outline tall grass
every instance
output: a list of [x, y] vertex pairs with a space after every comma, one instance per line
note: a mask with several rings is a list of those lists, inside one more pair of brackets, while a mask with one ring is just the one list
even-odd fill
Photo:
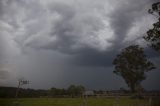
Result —
[[12, 104], [16, 102], [20, 104], [20, 106], [150, 106], [160, 106], [160, 98], [153, 98], [151, 103], [149, 103], [149, 99], [142, 99], [140, 100], [136, 99], [132, 99], [124, 97], [122, 98], [117, 99], [115, 98], [87, 98], [85, 101], [87, 103], [84, 103], [84, 100], [83, 98], [20, 98], [16, 100], [17, 99], [7, 99], [1, 98], [0, 101], [0, 106], [12, 106]]

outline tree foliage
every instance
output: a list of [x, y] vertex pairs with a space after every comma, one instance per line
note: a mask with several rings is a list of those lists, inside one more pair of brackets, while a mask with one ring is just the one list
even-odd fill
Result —
[[81, 86], [82, 85], [77, 86], [73, 85], [70, 85], [68, 88], [68, 90], [69, 94], [73, 97], [77, 96], [81, 96], [84, 91], [85, 91], [85, 87]]
[[149, 42], [151, 47], [157, 51], [160, 52], [160, 2], [158, 2], [153, 4], [152, 5], [152, 9], [149, 9], [148, 13], [149, 11], [149, 13], [157, 16], [158, 18], [158, 22], [154, 23], [153, 24], [153, 28], [148, 30], [147, 33], [147, 35], [143, 37], [147, 42]]
[[[66, 89], [62, 88], [58, 88], [52, 87], [53, 88], [46, 90], [40, 89], [34, 90], [36, 89], [29, 89], [19, 88], [19, 93], [18, 97], [81, 97], [85, 90], [85, 87], [81, 85], [71, 85]], [[15, 95], [17, 88], [15, 87], [1, 87], [0, 85], [0, 98], [14, 98], [15, 96]]]
[[132, 92], [135, 92], [136, 90], [137, 87], [138, 89], [141, 85], [140, 86], [141, 81], [145, 80], [146, 78], [145, 73], [155, 68], [153, 63], [152, 63], [148, 60], [147, 59], [145, 53], [144, 55], [144, 51], [143, 48], [142, 48], [137, 45], [133, 45], [128, 47], [124, 49], [123, 49], [121, 53], [117, 55], [118, 56], [114, 59], [113, 63], [115, 66], [115, 68], [114, 73], [123, 77], [123, 78]]

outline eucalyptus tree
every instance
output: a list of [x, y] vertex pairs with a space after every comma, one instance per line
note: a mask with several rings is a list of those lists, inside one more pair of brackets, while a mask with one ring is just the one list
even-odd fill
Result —
[[151, 62], [147, 59], [145, 53], [144, 55], [144, 51], [143, 48], [142, 48], [137, 45], [132, 45], [123, 49], [121, 53], [117, 55], [118, 56], [114, 59], [113, 63], [115, 67], [115, 70], [113, 72], [118, 75], [122, 77], [125, 81], [132, 92], [134, 92], [138, 89], [137, 88], [141, 87], [141, 82], [146, 79], [146, 77], [145, 73], [155, 68], [153, 63]]

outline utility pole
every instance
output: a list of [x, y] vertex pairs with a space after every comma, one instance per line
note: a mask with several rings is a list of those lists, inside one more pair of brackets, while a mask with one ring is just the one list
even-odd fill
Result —
[[18, 97], [19, 90], [21, 85], [29, 84], [29, 81], [25, 80], [22, 78], [18, 80], [18, 85], [15, 96], [16, 99], [15, 100], [17, 101], [13, 102], [12, 106], [21, 106], [21, 105], [18, 101], [17, 99]]
[[19, 97], [18, 96], [18, 92], [19, 93], [20, 86], [27, 84], [29, 84], [29, 81], [28, 80], [20, 79], [18, 81], [18, 86], [16, 91], [15, 98]]

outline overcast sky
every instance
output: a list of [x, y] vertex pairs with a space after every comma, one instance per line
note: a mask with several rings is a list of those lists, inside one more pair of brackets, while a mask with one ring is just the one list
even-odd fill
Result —
[[[148, 29], [152, 28], [152, 24], [157, 21], [154, 16], [148, 14], [147, 12], [151, 5], [151, 4], [159, 0], [0, 0], [0, 86], [17, 86], [17, 79], [22, 78], [22, 77], [32, 82], [28, 85], [24, 86], [24, 87], [49, 89], [50, 87], [67, 88], [70, 84], [83, 85], [88, 89], [118, 89], [121, 87], [127, 87], [127, 86], [122, 78], [113, 74], [113, 68], [112, 61], [122, 48], [124, 48], [132, 44], [138, 44], [145, 48], [146, 48], [146, 54], [156, 65], [159, 69], [160, 57], [151, 49], [147, 48], [146, 43], [142, 38]], [[160, 89], [159, 83], [160, 81], [160, 70], [158, 69], [147, 74], [147, 79], [142, 83], [145, 89]]]

